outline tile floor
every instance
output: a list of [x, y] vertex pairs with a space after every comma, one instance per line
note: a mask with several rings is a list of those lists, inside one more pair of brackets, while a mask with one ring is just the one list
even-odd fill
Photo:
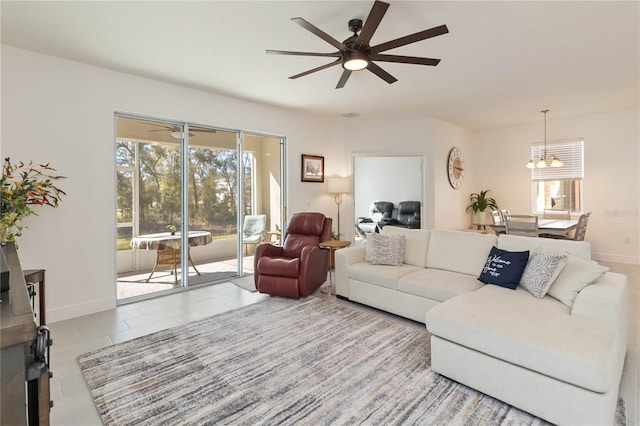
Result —
[[[51, 352], [53, 377], [51, 384], [51, 393], [55, 405], [51, 412], [51, 425], [76, 426], [100, 425], [101, 422], [76, 361], [77, 356], [88, 351], [125, 341], [163, 329], [199, 319], [263, 300], [270, 296], [249, 292], [229, 283], [223, 283], [120, 306], [116, 309], [60, 322], [49, 324], [54, 342]], [[629, 339], [629, 347], [619, 393], [627, 400], [627, 425], [640, 426], [638, 409], [640, 392], [639, 376], [640, 352], [639, 342], [640, 266], [607, 264], [615, 271], [629, 275]], [[345, 303], [358, 309], [362, 309], [420, 328], [425, 326], [323, 294], [318, 291], [315, 295], [339, 303]]]

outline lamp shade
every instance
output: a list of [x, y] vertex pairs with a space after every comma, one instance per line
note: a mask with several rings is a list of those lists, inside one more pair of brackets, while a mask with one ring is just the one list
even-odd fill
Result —
[[350, 182], [349, 178], [345, 177], [327, 177], [328, 185], [328, 192], [335, 194], [342, 194], [349, 193], [350, 189]]

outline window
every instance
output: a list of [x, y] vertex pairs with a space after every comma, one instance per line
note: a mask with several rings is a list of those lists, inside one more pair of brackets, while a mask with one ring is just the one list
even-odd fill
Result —
[[[533, 204], [534, 213], [542, 213], [547, 209], [567, 210], [571, 212], [582, 212], [583, 177], [584, 173], [583, 161], [584, 141], [581, 139], [546, 143], [547, 158], [558, 157], [563, 163], [562, 167], [532, 168]], [[536, 143], [531, 146], [531, 158], [536, 159], [544, 156], [544, 144]]]

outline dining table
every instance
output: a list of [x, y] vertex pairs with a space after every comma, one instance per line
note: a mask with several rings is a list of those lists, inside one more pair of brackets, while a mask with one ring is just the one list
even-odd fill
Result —
[[[177, 249], [181, 247], [181, 233], [177, 232], [173, 233], [169, 232], [161, 232], [159, 233], [145, 234], [133, 237], [130, 244], [132, 248], [139, 249], [154, 250], [170, 248]], [[190, 247], [204, 245], [206, 245], [212, 242], [212, 236], [210, 232], [206, 231], [189, 231], [188, 236], [188, 243]]]
[[[180, 251], [182, 238], [180, 232], [162, 232], [160, 233], [144, 234], [133, 237], [130, 243], [131, 247], [135, 249], [156, 251], [156, 261], [152, 270], [146, 282], [149, 282], [159, 264], [172, 265], [172, 272], [175, 276], [177, 286], [177, 266], [179, 263]], [[188, 243], [189, 249], [187, 257], [189, 263], [198, 275], [200, 275], [191, 258], [190, 253], [190, 247], [206, 245], [212, 242], [212, 236], [210, 232], [206, 231], [189, 231], [188, 236]]]
[[[577, 227], [578, 219], [539, 219], [538, 224], [539, 236], [549, 235], [567, 237], [569, 233]], [[506, 225], [503, 223], [499, 224], [490, 225], [496, 233], [506, 233]]]

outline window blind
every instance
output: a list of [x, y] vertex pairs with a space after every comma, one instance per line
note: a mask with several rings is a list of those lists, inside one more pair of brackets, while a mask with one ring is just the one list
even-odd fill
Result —
[[[574, 179], [582, 179], [584, 170], [583, 161], [583, 148], [584, 142], [581, 138], [580, 140], [574, 140], [551, 142], [547, 142], [547, 158], [549, 161], [549, 166], [545, 168], [532, 168], [532, 180], [536, 181], [547, 180]], [[544, 143], [536, 143], [531, 145], [531, 154], [534, 162], [537, 162], [544, 154]], [[550, 161], [554, 156], [558, 157], [564, 164], [560, 167], [550, 167]]]

